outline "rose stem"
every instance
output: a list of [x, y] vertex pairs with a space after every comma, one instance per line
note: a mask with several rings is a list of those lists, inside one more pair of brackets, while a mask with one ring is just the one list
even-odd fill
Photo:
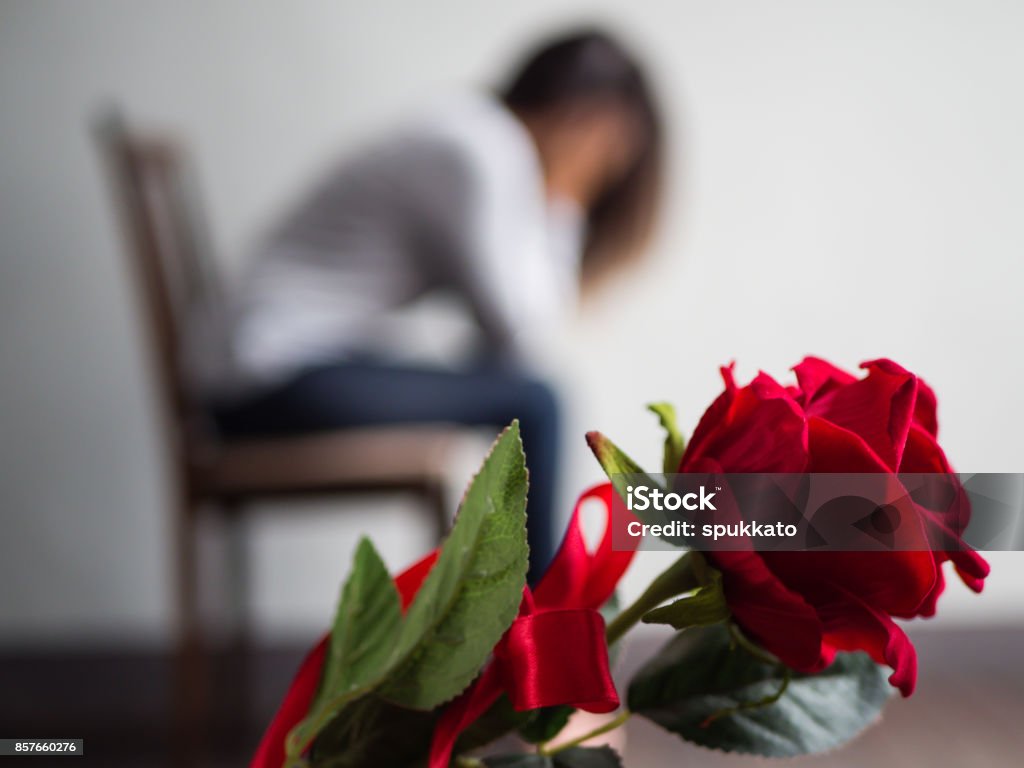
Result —
[[620, 612], [608, 625], [606, 631], [606, 639], [609, 647], [618, 640], [648, 612], [673, 597], [696, 588], [699, 584], [694, 573], [693, 560], [695, 553], [687, 551], [674, 564], [657, 576], [636, 601]]
[[631, 717], [632, 713], [629, 709], [623, 709], [617, 717], [585, 734], [554, 747], [550, 747], [546, 745], [538, 748], [538, 754], [546, 756], [550, 756], [579, 745], [603, 734], [616, 729], [625, 723]]

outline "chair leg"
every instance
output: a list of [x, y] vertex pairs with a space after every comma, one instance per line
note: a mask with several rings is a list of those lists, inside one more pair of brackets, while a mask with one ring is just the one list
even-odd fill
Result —
[[229, 651], [231, 657], [233, 674], [232, 687], [233, 694], [230, 698], [230, 711], [244, 731], [249, 725], [249, 706], [252, 699], [253, 677], [254, 671], [250, 616], [251, 597], [250, 582], [250, 550], [247, 521], [242, 503], [237, 501], [230, 501], [223, 504], [227, 523], [226, 536], [227, 574], [229, 581], [230, 614], [232, 623], [230, 628]]
[[200, 617], [197, 550], [198, 504], [196, 499], [182, 493], [183, 498], [178, 508], [175, 523], [175, 578], [177, 625], [177, 643], [174, 680], [174, 745], [177, 765], [184, 766], [198, 765], [204, 744], [206, 664]]

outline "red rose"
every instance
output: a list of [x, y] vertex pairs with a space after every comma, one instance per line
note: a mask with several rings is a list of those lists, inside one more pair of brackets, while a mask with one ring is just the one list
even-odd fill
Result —
[[[862, 364], [869, 374], [861, 380], [817, 358], [808, 358], [795, 367], [798, 385], [786, 388], [762, 372], [742, 389], [735, 384], [731, 367], [722, 369], [726, 390], [705, 412], [681, 461], [679, 472], [721, 472], [950, 473], [950, 466], [936, 440], [936, 396], [925, 383], [889, 359]], [[963, 581], [972, 589], [980, 592], [990, 567], [975, 551], [958, 550], [949, 552], [913, 551], [873, 552], [710, 552], [706, 555], [722, 571], [727, 600], [737, 623], [764, 647], [797, 671], [816, 672], [829, 665], [837, 651], [863, 650], [894, 670], [889, 681], [906, 696], [912, 692], [916, 681], [916, 652], [906, 635], [892, 619], [932, 615], [944, 584], [942, 563], [951, 559]], [[939, 513], [919, 508], [923, 524], [954, 538], [966, 521], [946, 519]]]

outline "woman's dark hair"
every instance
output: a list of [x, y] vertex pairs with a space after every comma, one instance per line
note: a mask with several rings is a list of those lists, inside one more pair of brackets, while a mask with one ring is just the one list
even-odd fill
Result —
[[663, 155], [661, 118], [646, 77], [640, 65], [626, 49], [610, 35], [599, 30], [587, 30], [573, 33], [548, 42], [531, 54], [499, 94], [505, 105], [515, 112], [523, 114], [569, 105], [580, 100], [597, 98], [614, 100], [632, 114], [640, 131], [638, 152], [630, 168], [601, 194], [587, 212], [588, 233], [583, 255], [582, 276], [585, 283], [605, 272], [609, 267], [640, 254], [652, 232], [660, 200]]

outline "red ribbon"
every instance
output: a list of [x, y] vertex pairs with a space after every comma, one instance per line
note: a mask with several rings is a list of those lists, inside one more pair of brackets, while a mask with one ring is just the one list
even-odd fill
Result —
[[[587, 490], [578, 500], [569, 527], [558, 553], [534, 591], [525, 587], [519, 614], [494, 649], [492, 660], [469, 688], [446, 707], [434, 731], [428, 768], [447, 768], [457, 737], [506, 692], [517, 711], [567, 704], [592, 712], [611, 712], [619, 706], [619, 699], [610, 674], [604, 622], [597, 610], [608, 600], [635, 552], [612, 550], [612, 485], [604, 484]], [[282, 704], [263, 737], [249, 768], [280, 768], [284, 760], [284, 742], [289, 731], [304, 718], [315, 696], [330, 635], [324, 637], [305, 659]], [[580, 517], [582, 503], [593, 498], [604, 502], [605, 530], [600, 543], [593, 554], [586, 549]], [[438, 556], [437, 550], [395, 578], [404, 611], [411, 603]]]

